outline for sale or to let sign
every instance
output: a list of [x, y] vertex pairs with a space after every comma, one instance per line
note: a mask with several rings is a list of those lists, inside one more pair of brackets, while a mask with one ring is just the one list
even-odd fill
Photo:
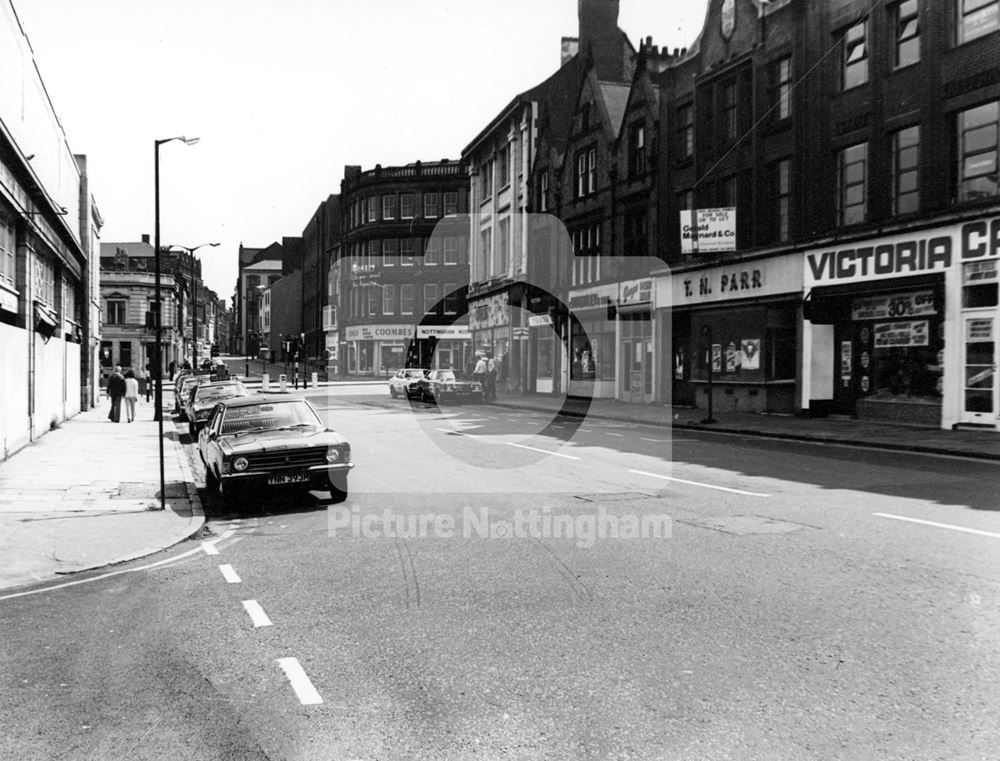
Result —
[[723, 252], [736, 250], [736, 209], [732, 207], [694, 210], [697, 220], [697, 228], [692, 221], [692, 210], [680, 210], [681, 241], [683, 253]]

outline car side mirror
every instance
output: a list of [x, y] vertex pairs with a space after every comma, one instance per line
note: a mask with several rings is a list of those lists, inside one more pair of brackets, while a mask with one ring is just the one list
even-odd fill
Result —
[[216, 431], [210, 431], [208, 434], [208, 438], [212, 440], [213, 440], [217, 439], [218, 435]]

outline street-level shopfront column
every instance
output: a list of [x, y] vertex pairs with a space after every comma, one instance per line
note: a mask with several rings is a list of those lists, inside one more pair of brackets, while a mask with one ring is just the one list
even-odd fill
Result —
[[799, 307], [803, 293], [801, 254], [783, 254], [736, 260], [720, 265], [679, 267], [656, 274], [657, 313], [669, 313], [670, 333], [659, 336], [657, 352], [670, 357], [664, 385], [669, 387], [672, 403], [707, 408], [711, 365], [714, 411], [797, 412], [797, 383]]
[[929, 424], [949, 428], [961, 423], [998, 429], [997, 335], [998, 329], [997, 261], [1000, 256], [1000, 216], [993, 215], [809, 250], [804, 255], [804, 278], [808, 296], [805, 307], [803, 371], [809, 380], [803, 389], [803, 403], [813, 411], [853, 415], [859, 418]]

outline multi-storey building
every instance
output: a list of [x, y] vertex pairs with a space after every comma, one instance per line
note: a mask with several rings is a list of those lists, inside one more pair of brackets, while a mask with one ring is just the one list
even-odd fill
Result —
[[260, 347], [259, 322], [260, 288], [270, 285], [280, 279], [285, 266], [284, 253], [281, 244], [276, 242], [264, 248], [256, 248], [244, 247], [241, 243], [238, 254], [239, 272], [234, 298], [236, 323], [234, 336], [239, 354], [250, 356], [257, 356]]
[[339, 195], [332, 194], [320, 204], [302, 233], [303, 249], [303, 263], [301, 279], [301, 312], [299, 320], [304, 338], [304, 343], [300, 351], [303, 360], [310, 368], [326, 370], [329, 359], [324, 316], [329, 305], [328, 278], [332, 253], [340, 237], [340, 228], [342, 215]]
[[[100, 352], [101, 378], [102, 385], [115, 365], [132, 369], [138, 377], [144, 378], [155, 374], [156, 348], [155, 315], [155, 270], [154, 249], [147, 234], [138, 242], [102, 242], [100, 254], [102, 318]], [[163, 377], [169, 377], [169, 369], [181, 367], [191, 356], [185, 351], [188, 346], [183, 329], [186, 313], [187, 262], [176, 252], [161, 250], [161, 350]]]
[[[548, 333], [543, 333], [541, 356], [537, 356], [539, 342], [530, 338], [532, 326], [550, 332], [544, 305], [545, 295], [535, 292], [534, 284], [527, 282], [530, 232], [528, 178], [536, 162], [540, 133], [547, 138], [545, 162], [562, 160], [568, 129], [588, 67], [600, 82], [629, 83], [635, 51], [617, 24], [619, 0], [581, 0], [579, 7], [579, 38], [563, 40], [561, 67], [544, 82], [514, 98], [463, 150], [462, 158], [470, 170], [470, 238], [471, 280], [468, 296], [471, 329], [477, 351], [493, 355], [499, 362], [499, 386], [518, 393], [533, 387], [549, 390], [556, 381], [543, 375], [556, 365], [546, 348], [550, 343]], [[534, 358], [527, 349], [528, 345], [536, 347]], [[529, 367], [535, 369], [529, 382]], [[539, 324], [531, 326], [535, 316]]]
[[399, 167], [380, 167], [363, 172], [360, 167], [346, 166], [340, 197], [343, 216], [341, 241], [332, 254], [337, 276], [340, 301], [336, 321], [339, 342], [339, 368], [351, 374], [381, 374], [402, 366], [446, 367], [465, 368], [471, 360], [471, 341], [467, 325], [459, 319], [465, 314], [465, 292], [470, 278], [467, 251], [468, 174], [462, 162], [445, 160], [435, 163], [418, 162]]
[[[672, 335], [661, 344], [675, 400], [705, 404], [711, 372], [717, 405], [729, 408], [842, 414], [952, 425], [998, 426], [997, 335], [997, 264], [1000, 242], [1000, 14], [997, 0], [911, 0], [873, 5], [859, 0], [788, 2], [711, 0], [703, 30], [689, 51], [660, 75], [659, 248], [672, 267], [655, 278], [657, 310], [672, 313]], [[735, 240], [724, 227], [733, 217], [725, 213], [703, 218], [692, 236], [687, 208], [735, 209]]]
[[73, 155], [40, 75], [31, 48], [10, 0], [0, 0], [0, 49], [3, 53], [4, 86], [0, 90], [0, 458], [5, 458], [94, 401], [93, 339], [98, 335], [93, 305], [97, 276], [90, 259], [102, 223], [87, 182], [85, 159]]

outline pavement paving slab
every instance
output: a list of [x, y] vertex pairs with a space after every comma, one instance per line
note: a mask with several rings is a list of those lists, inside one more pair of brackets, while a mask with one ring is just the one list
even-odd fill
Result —
[[83, 412], [0, 463], [0, 589], [54, 580], [70, 574], [134, 559], [160, 551], [195, 534], [204, 523], [204, 514], [177, 428], [168, 415], [164, 422], [165, 434], [164, 463], [166, 510], [160, 510], [159, 484], [158, 425], [153, 419], [153, 405], [140, 402], [136, 422], [114, 424], [107, 419], [108, 402], [104, 399], [97, 408]]

